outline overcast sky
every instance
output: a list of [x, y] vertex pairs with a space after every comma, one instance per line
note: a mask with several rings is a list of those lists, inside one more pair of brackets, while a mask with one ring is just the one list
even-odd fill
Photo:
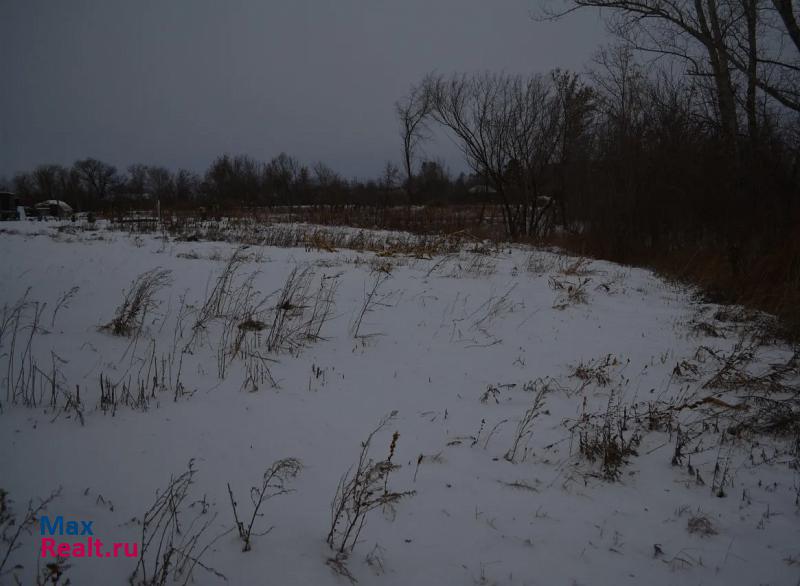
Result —
[[[533, 72], [558, 67], [581, 70], [606, 35], [596, 12], [584, 12], [557, 23], [539, 23], [530, 18], [540, 0], [138, 0], [0, 0], [0, 175], [9, 175], [42, 163], [71, 164], [75, 159], [92, 156], [124, 168], [134, 161], [202, 171], [216, 155], [245, 153], [264, 161], [284, 150], [308, 164], [320, 159], [347, 176], [377, 176], [387, 160], [400, 162], [400, 147], [392, 104], [427, 72], [482, 71]], [[446, 143], [427, 146], [427, 155], [443, 158], [453, 172], [463, 168], [453, 147]]]

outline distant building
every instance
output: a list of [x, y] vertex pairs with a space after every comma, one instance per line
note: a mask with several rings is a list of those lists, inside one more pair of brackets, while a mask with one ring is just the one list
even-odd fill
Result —
[[14, 193], [8, 192], [0, 192], [0, 220], [10, 220], [17, 219], [17, 208], [19, 205], [19, 198]]
[[468, 193], [473, 195], [482, 194], [495, 194], [496, 190], [492, 187], [488, 185], [484, 184], [481, 184], [472, 186], [468, 189]]
[[72, 207], [60, 200], [46, 200], [38, 203], [34, 206], [37, 212], [42, 216], [65, 217], [71, 216], [73, 213]]

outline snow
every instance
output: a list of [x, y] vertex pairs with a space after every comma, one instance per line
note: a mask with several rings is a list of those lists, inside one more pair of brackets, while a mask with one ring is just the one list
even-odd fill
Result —
[[[673, 467], [676, 432], [638, 428], [642, 440], [614, 482], [603, 478], [600, 465], [579, 455], [576, 424], [616, 403], [643, 414], [649, 404], [684, 405], [712, 394], [701, 386], [713, 373], [711, 361], [696, 360], [700, 346], [731, 353], [738, 338], [735, 323], [717, 323], [725, 337], [706, 337], [689, 326], [698, 315], [709, 317], [716, 308], [693, 301], [691, 293], [646, 271], [593, 260], [574, 275], [562, 274], [573, 261], [554, 252], [507, 246], [486, 255], [466, 252], [427, 259], [344, 250], [334, 252], [249, 246], [235, 282], [239, 285], [251, 274], [254, 290], [267, 297], [261, 315], [270, 324], [278, 293], [293, 267], [308, 267], [313, 292], [322, 276], [339, 276], [334, 309], [319, 338], [294, 350], [270, 353], [269, 369], [276, 384], [247, 382], [244, 361], [233, 360], [223, 380], [218, 375], [219, 326], [213, 326], [184, 357], [181, 381], [186, 392], [175, 401], [173, 388], [160, 391], [146, 411], [120, 404], [113, 415], [100, 409], [99, 375], [117, 381], [136, 380], [152, 356], [163, 357], [184, 343], [174, 344], [181, 299], [201, 307], [237, 245], [218, 242], [184, 242], [104, 230], [58, 231], [60, 223], [6, 223], [0, 231], [0, 305], [13, 306], [29, 289], [28, 300], [46, 304], [32, 352], [47, 377], [55, 367], [61, 393], [80, 389], [84, 426], [73, 411], [49, 407], [49, 389], [42, 404], [30, 408], [8, 401], [9, 334], [0, 345], [0, 488], [7, 490], [19, 515], [27, 503], [63, 487], [48, 513], [93, 521], [96, 535], [108, 541], [140, 541], [139, 520], [171, 478], [185, 470], [191, 458], [197, 471], [190, 500], [206, 499], [213, 522], [204, 540], [234, 527], [227, 483], [249, 519], [249, 490], [274, 460], [295, 456], [304, 465], [288, 493], [266, 501], [255, 527], [271, 532], [254, 538], [252, 551], [244, 552], [235, 530], [221, 537], [203, 555], [203, 562], [225, 575], [229, 584], [348, 584], [327, 565], [330, 505], [341, 477], [357, 460], [361, 444], [383, 416], [396, 410], [398, 415], [374, 437], [370, 453], [377, 460], [387, 456], [393, 431], [400, 432], [389, 488], [416, 493], [370, 515], [346, 567], [361, 584], [796, 584], [800, 575], [800, 474], [788, 440], [766, 436], [719, 444], [725, 433], [710, 426], [688, 446], [701, 446], [689, 460], [706, 484], [700, 485], [685, 460]], [[136, 341], [104, 331], [132, 280], [157, 267], [171, 271], [172, 285], [161, 290]], [[72, 558], [67, 575], [74, 584], [126, 584], [136, 560]], [[514, 464], [506, 459], [518, 422], [535, 397], [524, 385], [538, 379], [552, 383]], [[13, 555], [24, 584], [34, 580], [40, 538], [38, 523]], [[697, 420], [725, 421], [710, 405], [674, 411], [687, 430]], [[606, 362], [607, 386], [573, 377], [576, 366]], [[788, 359], [791, 349], [777, 344], [759, 347], [755, 367]], [[385, 278], [355, 337], [352, 329], [370, 287], [381, 274]], [[700, 365], [696, 380], [675, 376], [674, 366], [684, 359]], [[717, 465], [729, 465], [722, 499], [711, 490]], [[714, 533], [689, 533], [689, 518], [706, 516]], [[220, 578], [195, 567], [194, 584], [223, 584]], [[584, 302], [570, 302], [568, 288], [586, 278]], [[75, 286], [78, 290], [52, 317], [60, 297]], [[737, 391], [715, 393], [722, 401], [737, 404]]]

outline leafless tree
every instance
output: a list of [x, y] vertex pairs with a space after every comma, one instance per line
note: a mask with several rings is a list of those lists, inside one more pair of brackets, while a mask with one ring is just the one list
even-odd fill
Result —
[[197, 194], [200, 181], [196, 174], [194, 172], [184, 169], [179, 169], [175, 176], [175, 196], [178, 201], [186, 201], [194, 198]]
[[153, 198], [160, 200], [167, 200], [171, 198], [175, 191], [175, 182], [172, 174], [167, 168], [160, 166], [149, 166], [147, 172], [147, 181], [148, 191]]
[[381, 187], [385, 190], [390, 191], [397, 188], [400, 172], [396, 165], [390, 161], [387, 161], [383, 169], [380, 181]]
[[741, 132], [737, 106], [742, 105], [747, 123], [747, 134], [752, 142], [757, 142], [759, 122], [759, 90], [786, 108], [800, 112], [800, 28], [797, 22], [797, 9], [792, 0], [569, 0], [568, 8], [561, 10], [545, 9], [546, 18], [558, 18], [574, 10], [586, 7], [607, 8], [611, 30], [635, 48], [649, 53], [676, 58], [687, 64], [687, 73], [697, 78], [710, 80], [713, 91], [715, 113], [724, 143], [734, 150]]
[[344, 181], [340, 175], [334, 170], [323, 162], [318, 162], [313, 167], [314, 181], [318, 189], [326, 193], [335, 191], [344, 185]]
[[126, 191], [131, 194], [141, 195], [147, 192], [147, 175], [148, 169], [147, 165], [138, 163], [130, 165], [127, 169], [127, 174]]
[[507, 233], [511, 237], [536, 236], [542, 209], [537, 204], [543, 171], [554, 159], [559, 144], [561, 117], [551, 78], [539, 75], [528, 77], [505, 75], [480, 74], [482, 75], [456, 75], [450, 78], [430, 76], [424, 81], [424, 92], [429, 95], [432, 118], [454, 134], [473, 172], [487, 178], [500, 199]]
[[565, 10], [548, 12], [548, 18], [557, 18], [577, 9], [587, 7], [606, 8], [610, 15], [609, 24], [612, 31], [625, 40], [632, 46], [642, 51], [675, 57], [689, 63], [689, 74], [710, 77], [714, 85], [717, 110], [721, 134], [729, 146], [734, 146], [738, 131], [738, 123], [734, 82], [728, 55], [731, 28], [738, 15], [733, 12], [727, 0], [570, 0], [570, 7]]
[[636, 127], [640, 125], [646, 109], [645, 95], [648, 82], [642, 69], [635, 59], [631, 49], [624, 45], [616, 45], [600, 49], [594, 59], [594, 63], [589, 75], [596, 89], [599, 105], [604, 115], [604, 121], [607, 126], [606, 136], [619, 146], [625, 144], [636, 131]]
[[262, 179], [264, 187], [269, 197], [279, 203], [288, 204], [292, 203], [291, 197], [305, 174], [310, 181], [308, 170], [296, 159], [285, 153], [281, 153], [264, 166]]
[[749, 127], [755, 130], [756, 118], [756, 88], [786, 108], [800, 113], [800, 28], [797, 21], [798, 4], [789, 0], [728, 0], [738, 18], [731, 30], [732, 42], [727, 45], [727, 56], [733, 66], [745, 76], [747, 92], [746, 109]]
[[88, 158], [75, 162], [73, 169], [87, 194], [92, 198], [99, 200], [106, 199], [112, 191], [119, 183], [120, 179], [118, 175], [117, 170], [114, 166], [92, 158]]
[[45, 164], [35, 168], [32, 174], [38, 196], [44, 199], [62, 199], [68, 171], [59, 165]]
[[412, 87], [409, 94], [395, 104], [396, 111], [400, 124], [400, 132], [403, 144], [403, 162], [406, 174], [406, 187], [410, 194], [413, 193], [414, 163], [417, 148], [421, 142], [428, 137], [428, 130], [426, 122], [431, 109], [430, 95], [426, 90], [426, 85], [424, 81], [421, 85]]
[[551, 73], [555, 90], [555, 96], [559, 110], [561, 132], [556, 156], [557, 170], [556, 185], [553, 202], [559, 206], [562, 226], [567, 228], [566, 193], [569, 189], [568, 170], [581, 161], [586, 161], [590, 158], [593, 139], [592, 128], [596, 97], [596, 91], [584, 82], [577, 74], [567, 71], [556, 70]]

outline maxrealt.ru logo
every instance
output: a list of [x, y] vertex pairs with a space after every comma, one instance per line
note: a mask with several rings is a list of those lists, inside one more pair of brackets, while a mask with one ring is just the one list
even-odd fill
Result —
[[[64, 520], [63, 516], [58, 516], [53, 519], [43, 515], [40, 519], [41, 549], [41, 557], [57, 557], [61, 558], [72, 557], [97, 557], [101, 558], [120, 557], [138, 557], [138, 543], [122, 542], [111, 542], [106, 546], [103, 541], [94, 536], [93, 521], [81, 520]], [[58, 540], [53, 536], [74, 538], [74, 537], [84, 538], [77, 541]]]

